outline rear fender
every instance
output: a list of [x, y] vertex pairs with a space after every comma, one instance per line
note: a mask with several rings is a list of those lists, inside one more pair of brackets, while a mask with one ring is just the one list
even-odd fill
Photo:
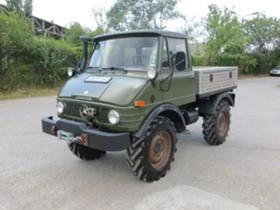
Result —
[[231, 92], [228, 92], [220, 94], [214, 96], [207, 100], [204, 100], [200, 101], [199, 105], [199, 109], [198, 109], [200, 116], [204, 115], [205, 114], [216, 114], [216, 108], [221, 101], [224, 100], [228, 102], [230, 106], [234, 106], [235, 104], [235, 94]]

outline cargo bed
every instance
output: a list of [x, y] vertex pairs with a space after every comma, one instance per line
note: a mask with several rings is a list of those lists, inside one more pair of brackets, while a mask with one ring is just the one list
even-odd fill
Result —
[[236, 67], [194, 67], [193, 69], [195, 77], [195, 86], [196, 94], [199, 98], [204, 97], [218, 93], [232, 90], [236, 88], [237, 88], [238, 72], [238, 68]]

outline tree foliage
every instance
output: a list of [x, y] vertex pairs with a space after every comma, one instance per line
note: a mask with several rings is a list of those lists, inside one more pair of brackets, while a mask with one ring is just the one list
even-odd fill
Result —
[[105, 32], [101, 27], [97, 27], [95, 31], [94, 29], [93, 31], [87, 28], [82, 27], [79, 22], [76, 22], [72, 23], [67, 31], [66, 40], [67, 42], [75, 48], [77, 49], [80, 48], [79, 52], [80, 51], [81, 51], [82, 42], [80, 38], [81, 36], [86, 35], [93, 37], [104, 33]]
[[75, 22], [71, 24], [67, 32], [66, 39], [66, 41], [75, 46], [79, 46], [81, 45], [81, 41], [80, 38], [83, 34], [84, 35], [88, 33], [88, 30], [84, 28], [79, 24], [81, 23]]
[[199, 42], [198, 38], [199, 39], [201, 39], [202, 36], [203, 38], [204, 32], [205, 34], [203, 26], [201, 26], [202, 24], [193, 17], [189, 20], [188, 21], [185, 17], [184, 20], [185, 23], [181, 29], [183, 33], [187, 36], [189, 41], [192, 42]]
[[10, 14], [8, 17], [5, 13], [1, 12], [0, 13], [0, 53], [0, 75], [5, 70], [11, 57], [17, 57], [25, 53], [25, 49], [28, 49], [31, 38], [33, 36], [32, 32], [32, 28], [30, 23], [21, 18], [16, 14]]
[[263, 50], [272, 51], [280, 47], [280, 23], [279, 19], [272, 17], [267, 17], [263, 14], [259, 14], [254, 18], [250, 20], [245, 21], [244, 25], [245, 33], [246, 36], [249, 37], [248, 44], [249, 50], [254, 51]]
[[208, 7], [210, 11], [207, 18], [205, 27], [208, 34], [206, 47], [206, 51], [209, 60], [209, 64], [216, 65], [236, 65], [238, 62], [240, 67], [247, 58], [244, 53], [244, 47], [246, 40], [242, 30], [242, 25], [239, 21], [234, 12], [227, 8], [220, 9], [216, 5], [212, 5]]
[[177, 4], [180, 0], [118, 0], [110, 10], [107, 14], [108, 23], [108, 27], [113, 30], [121, 31], [123, 30], [146, 29], [152, 28], [161, 29], [165, 29], [165, 21], [176, 18], [181, 16], [178, 11], [177, 13], [174, 9]]
[[243, 18], [239, 19], [234, 11], [227, 8], [219, 9], [216, 5], [212, 5], [208, 8], [210, 10], [205, 22], [205, 28], [208, 34], [206, 41], [206, 52], [208, 59], [208, 65], [238, 65], [241, 72], [246, 73], [263, 73], [268, 71], [273, 66], [279, 64], [280, 34], [280, 21], [276, 18], [268, 18], [264, 15], [259, 14], [258, 16], [248, 20]]
[[6, 0], [6, 4], [7, 8], [11, 11], [14, 11], [21, 14], [23, 12], [26, 16], [30, 16], [32, 15], [33, 7], [33, 0]]
[[51, 86], [57, 84], [66, 77], [65, 67], [74, 65], [76, 62], [75, 52], [70, 45], [62, 40], [55, 40], [48, 38], [38, 38], [33, 35], [31, 23], [23, 17], [15, 13], [11, 13], [8, 15], [5, 13], [0, 11], [0, 87], [0, 91], [7, 91], [16, 89], [23, 86]]
[[13, 11], [20, 12], [23, 10], [23, 4], [22, 0], [6, 0], [6, 5], [8, 9]]
[[247, 21], [245, 21], [244, 26], [244, 31], [247, 38], [248, 36], [248, 41], [246, 46], [246, 50], [251, 56], [257, 60], [257, 64], [255, 69], [255, 73], [261, 73], [269, 69], [274, 66], [278, 65], [280, 60], [280, 20], [276, 18], [268, 17], [262, 14], [258, 14], [257, 17]]
[[27, 16], [31, 16], [33, 11], [33, 0], [24, 0], [23, 10], [25, 15]]
[[106, 14], [107, 12], [105, 8], [99, 8], [101, 9], [96, 10], [98, 9], [92, 9], [92, 14], [94, 18], [95, 22], [97, 26], [97, 29], [96, 30], [104, 32], [108, 31], [108, 23]]

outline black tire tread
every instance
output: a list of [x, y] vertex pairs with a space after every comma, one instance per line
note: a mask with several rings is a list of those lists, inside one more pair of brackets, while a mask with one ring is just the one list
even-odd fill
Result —
[[222, 137], [218, 135], [217, 126], [217, 117], [219, 112], [223, 109], [227, 109], [229, 113], [229, 125], [230, 123], [230, 109], [228, 101], [222, 100], [217, 106], [216, 110], [217, 114], [207, 114], [203, 116], [203, 126], [202, 124], [204, 139], [209, 145], [218, 145], [223, 144], [226, 140], [227, 135], [224, 137]]
[[[147, 130], [144, 138], [140, 138], [132, 137], [129, 147], [127, 150], [127, 163], [128, 167], [132, 170], [133, 174], [139, 178], [139, 179], [147, 182], [151, 182], [156, 181], [165, 176], [167, 171], [170, 170], [170, 164], [174, 159], [174, 154], [176, 151], [176, 142], [177, 144], [176, 130], [174, 124], [170, 119], [163, 116], [157, 116], [152, 122], [149, 126]], [[150, 169], [148, 158], [145, 154], [146, 151], [149, 146], [147, 140], [151, 135], [158, 127], [163, 125], [169, 125], [174, 137], [173, 142], [173, 151], [171, 151], [171, 155], [169, 163], [160, 171], [156, 172]]]

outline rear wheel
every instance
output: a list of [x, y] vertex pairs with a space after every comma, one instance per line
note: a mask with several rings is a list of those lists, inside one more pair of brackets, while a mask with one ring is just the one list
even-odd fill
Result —
[[228, 102], [224, 100], [222, 100], [218, 105], [216, 109], [216, 114], [206, 114], [203, 118], [203, 129], [204, 139], [208, 144], [213, 145], [219, 145], [225, 142], [230, 126], [230, 108]]
[[129, 148], [127, 150], [127, 161], [128, 165], [139, 179], [149, 182], [158, 180], [166, 175], [166, 173], [170, 168], [170, 163], [174, 160], [174, 156], [175, 148], [177, 140], [176, 135], [176, 131], [173, 122], [168, 118], [161, 116], [157, 116], [152, 122], [146, 132], [145, 138], [141, 139], [134, 137], [131, 140]]
[[74, 154], [79, 158], [83, 160], [92, 160], [97, 159], [105, 155], [106, 153], [106, 151], [99, 150], [90, 148], [80, 144], [74, 143], [70, 143], [72, 144], [68, 144], [69, 148], [72, 152]]

